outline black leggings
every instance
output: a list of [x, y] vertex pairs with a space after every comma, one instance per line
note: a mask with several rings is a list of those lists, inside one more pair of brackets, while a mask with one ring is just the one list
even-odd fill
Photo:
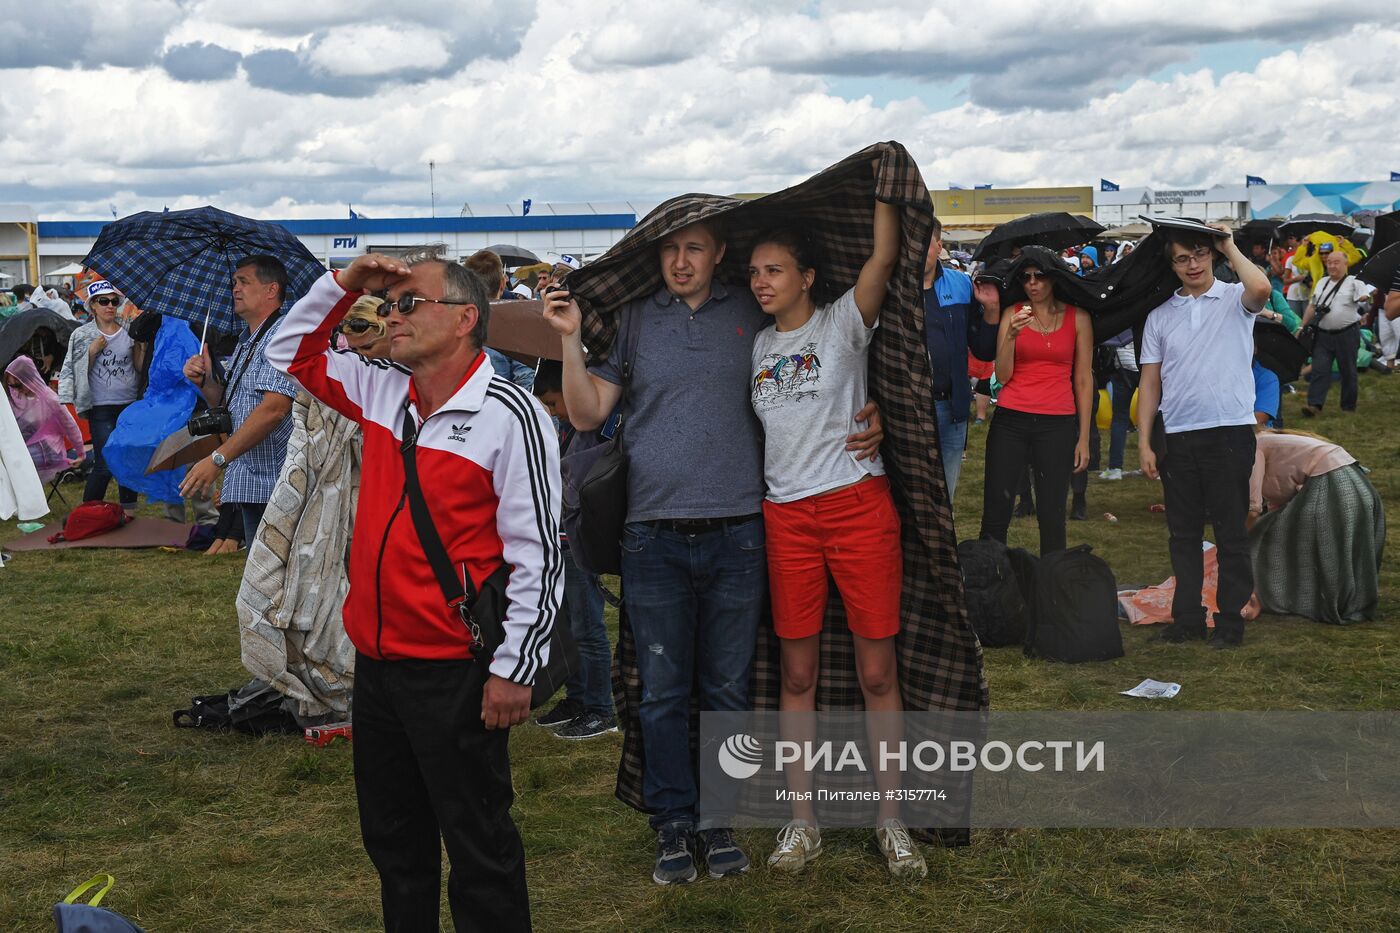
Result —
[[1027, 468], [1031, 468], [1036, 493], [1041, 555], [1066, 548], [1065, 503], [1072, 473], [1077, 433], [1076, 415], [1051, 415], [1033, 414], [1000, 407], [992, 418], [986, 444], [983, 515], [980, 535], [1006, 542], [1015, 495]]

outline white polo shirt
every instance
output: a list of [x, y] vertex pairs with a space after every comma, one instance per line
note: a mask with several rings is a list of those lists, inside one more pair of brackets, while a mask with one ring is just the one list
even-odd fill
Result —
[[1217, 279], [1208, 291], [1195, 299], [1178, 292], [1147, 315], [1140, 360], [1141, 364], [1161, 363], [1162, 397], [1160, 407], [1167, 434], [1226, 426], [1254, 424], [1254, 384], [1251, 366], [1255, 314], [1243, 306], [1244, 285], [1239, 283], [1228, 284]]

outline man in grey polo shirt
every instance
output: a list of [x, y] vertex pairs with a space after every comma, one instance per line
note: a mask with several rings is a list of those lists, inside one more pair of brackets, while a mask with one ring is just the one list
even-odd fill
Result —
[[[1206, 610], [1202, 604], [1204, 523], [1208, 513], [1214, 526], [1219, 572], [1214, 647], [1229, 648], [1243, 643], [1244, 622], [1241, 614], [1253, 591], [1251, 556], [1245, 523], [1255, 451], [1254, 385], [1252, 371], [1254, 317], [1264, 306], [1272, 290], [1266, 275], [1239, 251], [1226, 227], [1218, 224], [1219, 235], [1164, 229], [1166, 255], [1182, 287], [1147, 317], [1141, 350], [1138, 413], [1140, 456], [1145, 475], [1163, 482], [1171, 561], [1176, 580], [1172, 623], [1158, 637], [1172, 643], [1207, 637]], [[1218, 249], [1230, 263], [1240, 282], [1230, 285], [1215, 278], [1212, 266]], [[1159, 407], [1165, 435], [1152, 436]]]
[[[627, 402], [628, 512], [622, 544], [622, 571], [628, 616], [635, 638], [643, 692], [640, 714], [645, 752], [644, 793], [658, 841], [653, 880], [664, 885], [696, 879], [696, 847], [713, 878], [745, 872], [750, 862], [735, 841], [724, 814], [697, 814], [697, 790], [690, 747], [690, 703], [694, 689], [703, 710], [738, 711], [749, 709], [748, 685], [768, 576], [760, 505], [764, 497], [762, 435], [750, 403], [749, 362], [754, 333], [768, 321], [748, 290], [713, 280], [726, 248], [722, 231], [707, 221], [674, 231], [657, 245], [664, 288], [621, 309], [636, 334], [635, 364]], [[622, 379], [618, 360], [587, 368], [580, 338], [581, 313], [567, 293], [555, 292], [547, 300], [545, 316], [563, 337], [563, 392], [572, 423], [582, 431], [599, 428], [622, 397]], [[879, 444], [878, 424], [851, 439], [868, 456]], [[858, 418], [871, 417], [871, 405]]]

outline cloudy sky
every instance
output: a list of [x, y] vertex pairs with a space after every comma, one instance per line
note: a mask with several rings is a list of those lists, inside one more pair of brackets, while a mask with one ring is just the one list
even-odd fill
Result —
[[1275, 182], [1383, 180], [1399, 169], [1400, 33], [1391, 2], [1287, 0], [1181, 4], [1120, 0], [1078, 6], [1034, 0], [767, 0], [414, 0], [0, 0], [0, 203], [30, 203], [48, 220], [210, 204], [267, 218], [343, 216], [347, 202], [375, 217], [427, 214], [429, 160], [435, 160], [438, 214], [456, 213], [464, 201], [658, 199], [686, 191], [764, 191], [784, 186], [875, 140], [899, 139], [919, 162], [929, 186], [1117, 183], [1169, 187], [1241, 182], [1247, 172]]

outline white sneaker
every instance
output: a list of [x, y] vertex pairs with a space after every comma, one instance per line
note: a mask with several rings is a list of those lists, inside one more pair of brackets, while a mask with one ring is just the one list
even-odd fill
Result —
[[1101, 480], [1115, 481], [1123, 479], [1123, 470], [1120, 468], [1111, 468], [1099, 473], [1098, 476]]
[[806, 865], [821, 855], [822, 844], [819, 829], [801, 820], [792, 820], [781, 829], [777, 837], [778, 845], [766, 860], [769, 867], [777, 870], [796, 873], [802, 871]]
[[888, 868], [892, 875], [898, 878], [924, 878], [928, 872], [924, 858], [915, 845], [906, 826], [898, 819], [891, 818], [884, 821], [876, 830], [876, 838], [878, 846], [886, 858]]

